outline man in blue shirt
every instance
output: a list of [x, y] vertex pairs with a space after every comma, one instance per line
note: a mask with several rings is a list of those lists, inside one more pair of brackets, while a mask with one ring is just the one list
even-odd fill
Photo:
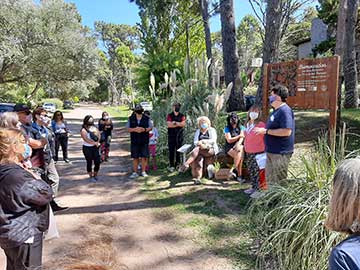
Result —
[[288, 168], [289, 162], [294, 150], [295, 132], [295, 123], [294, 114], [291, 108], [286, 104], [286, 100], [289, 94], [288, 89], [282, 85], [278, 85], [273, 87], [269, 101], [270, 104], [274, 109], [268, 120], [265, 128], [256, 128], [255, 132], [259, 134], [265, 134], [265, 149], [267, 156], [265, 172], [268, 183], [278, 183], [287, 178]]

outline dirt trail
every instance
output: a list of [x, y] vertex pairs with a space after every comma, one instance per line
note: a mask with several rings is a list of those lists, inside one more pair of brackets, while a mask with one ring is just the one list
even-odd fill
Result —
[[61, 204], [72, 208], [68, 211], [56, 216], [61, 238], [45, 242], [43, 260], [45, 270], [79, 269], [119, 270], [123, 269], [138, 270], [180, 270], [197, 269], [208, 270], [231, 270], [232, 268], [226, 260], [218, 257], [203, 249], [190, 239], [182, 230], [177, 228], [171, 221], [172, 216], [161, 213], [151, 200], [147, 199], [140, 191], [140, 185], [138, 181], [131, 180], [127, 177], [131, 167], [128, 149], [128, 134], [115, 122], [114, 138], [112, 144], [110, 162], [102, 164], [100, 172], [100, 181], [96, 183], [90, 183], [85, 172], [85, 164], [81, 149], [81, 142], [79, 134], [82, 119], [85, 115], [90, 114], [97, 118], [101, 115], [100, 109], [89, 105], [85, 105], [65, 115], [74, 133], [71, 137], [69, 147], [71, 165], [59, 161], [57, 167], [61, 177], [59, 199]]

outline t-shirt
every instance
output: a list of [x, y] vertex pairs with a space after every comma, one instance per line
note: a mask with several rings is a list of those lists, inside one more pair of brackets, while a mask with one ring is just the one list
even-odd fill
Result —
[[360, 270], [360, 235], [354, 235], [349, 237], [343, 241], [335, 247], [333, 249], [329, 258], [329, 270]]
[[244, 142], [245, 152], [250, 153], [260, 153], [265, 151], [264, 135], [262, 134], [257, 134], [254, 132], [254, 128], [264, 128], [266, 123], [260, 122], [255, 125], [250, 125], [250, 123], [247, 124], [247, 127], [245, 131], [245, 138]]
[[156, 145], [157, 143], [158, 137], [159, 139], [159, 134], [157, 128], [153, 127], [153, 128], [149, 133], [149, 145]]
[[265, 135], [265, 142], [266, 152], [276, 154], [292, 154], [294, 150], [295, 134], [295, 123], [294, 114], [291, 108], [286, 104], [273, 111], [268, 120], [266, 125], [266, 129], [291, 129], [292, 131], [291, 135], [289, 136], [282, 137], [269, 135]]

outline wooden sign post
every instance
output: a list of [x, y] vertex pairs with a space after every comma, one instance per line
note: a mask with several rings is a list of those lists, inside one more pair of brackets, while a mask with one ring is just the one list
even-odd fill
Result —
[[277, 84], [281, 84], [287, 87], [289, 91], [289, 96], [286, 103], [291, 107], [297, 109], [325, 109], [330, 111], [329, 122], [329, 132], [332, 142], [336, 135], [337, 106], [338, 94], [339, 64], [340, 60], [339, 55], [327, 58], [307, 59], [297, 61], [268, 64], [264, 65], [263, 113], [267, 118], [269, 110], [269, 103], [268, 98], [271, 93], [271, 88]]

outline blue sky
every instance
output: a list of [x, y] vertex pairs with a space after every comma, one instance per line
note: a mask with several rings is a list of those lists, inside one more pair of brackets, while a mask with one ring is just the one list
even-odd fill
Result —
[[[97, 21], [102, 21], [120, 24], [125, 24], [134, 25], [140, 21], [138, 14], [138, 9], [135, 3], [131, 3], [127, 0], [65, 0], [66, 2], [70, 2], [75, 3], [83, 19], [83, 24], [93, 28], [94, 22]], [[252, 12], [252, 10], [248, 0], [234, 0], [235, 8], [236, 21], [236, 25], [238, 25], [242, 17]], [[220, 17], [219, 15], [211, 19], [211, 30], [212, 32], [220, 30]]]

